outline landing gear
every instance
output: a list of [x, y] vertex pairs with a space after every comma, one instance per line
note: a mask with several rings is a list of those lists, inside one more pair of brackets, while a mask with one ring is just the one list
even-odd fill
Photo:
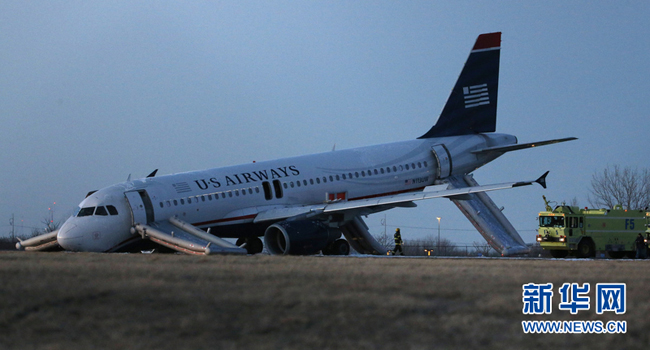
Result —
[[349, 244], [346, 240], [342, 239], [338, 239], [331, 244], [331, 245], [321, 251], [325, 255], [349, 255], [350, 251], [350, 246]]
[[263, 250], [263, 244], [261, 240], [257, 237], [251, 237], [247, 238], [240, 238], [236, 241], [236, 245], [241, 247], [245, 242], [246, 244], [244, 247], [247, 251], [248, 254], [257, 254], [262, 252]]

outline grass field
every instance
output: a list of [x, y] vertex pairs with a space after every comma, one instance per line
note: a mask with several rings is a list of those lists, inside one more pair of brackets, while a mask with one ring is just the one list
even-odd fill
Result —
[[[648, 261], [479, 259], [289, 257], [265, 256], [221, 256], [201, 257], [170, 255], [1, 252], [0, 260], [0, 349], [134, 348], [167, 349], [306, 348], [407, 349], [448, 348], [526, 349], [559, 348], [581, 349], [592, 348], [629, 349], [646, 347], [650, 342], [648, 312], [650, 308]], [[596, 282], [627, 282], [627, 313], [623, 315], [608, 313], [597, 315], [594, 309], [573, 315], [556, 307], [560, 300], [558, 289], [565, 282], [591, 282], [593, 301]], [[523, 334], [521, 320], [626, 320], [628, 325], [627, 334]], [[552, 315], [522, 315], [522, 284], [554, 282], [553, 311]]]

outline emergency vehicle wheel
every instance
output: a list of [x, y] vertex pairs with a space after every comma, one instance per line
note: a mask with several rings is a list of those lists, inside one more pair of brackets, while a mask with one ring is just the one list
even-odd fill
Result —
[[551, 250], [550, 253], [553, 258], [557, 258], [560, 259], [564, 258], [568, 256], [568, 251], [566, 250]]
[[576, 256], [579, 258], [589, 258], [595, 256], [595, 250], [593, 242], [590, 240], [584, 239], [583, 238], [578, 245], [578, 250], [577, 248]]

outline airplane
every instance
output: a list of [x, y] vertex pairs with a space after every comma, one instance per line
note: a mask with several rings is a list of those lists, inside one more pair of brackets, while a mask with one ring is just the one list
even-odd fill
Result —
[[[538, 183], [546, 188], [546, 173], [534, 180], [480, 186], [473, 178], [471, 172], [508, 152], [573, 140], [574, 137], [519, 144], [515, 135], [496, 133], [496, 121], [501, 32], [480, 34], [435, 125], [417, 139], [344, 150], [160, 176], [154, 171], [145, 178], [123, 182], [89, 193], [74, 213], [57, 231], [17, 243], [17, 249], [36, 250], [60, 249], [89, 252], [136, 252], [153, 249], [177, 251], [189, 254], [257, 254], [265, 250], [274, 255], [308, 255], [321, 253], [325, 255], [349, 255], [351, 247], [361, 254], [386, 254], [386, 249], [373, 238], [361, 217], [398, 207], [416, 207], [416, 201], [434, 198], [448, 198], [456, 204], [493, 248], [503, 255], [525, 254], [529, 249], [511, 224], [487, 195], [488, 191], [507, 189]], [[235, 245], [223, 238], [236, 238]]]

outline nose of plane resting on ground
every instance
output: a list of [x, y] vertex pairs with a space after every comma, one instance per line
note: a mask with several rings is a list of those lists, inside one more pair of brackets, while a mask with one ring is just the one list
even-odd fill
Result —
[[74, 217], [67, 220], [61, 227], [57, 235], [57, 240], [60, 246], [64, 249], [74, 251], [81, 250], [84, 236], [82, 231], [75, 221], [76, 221]]

